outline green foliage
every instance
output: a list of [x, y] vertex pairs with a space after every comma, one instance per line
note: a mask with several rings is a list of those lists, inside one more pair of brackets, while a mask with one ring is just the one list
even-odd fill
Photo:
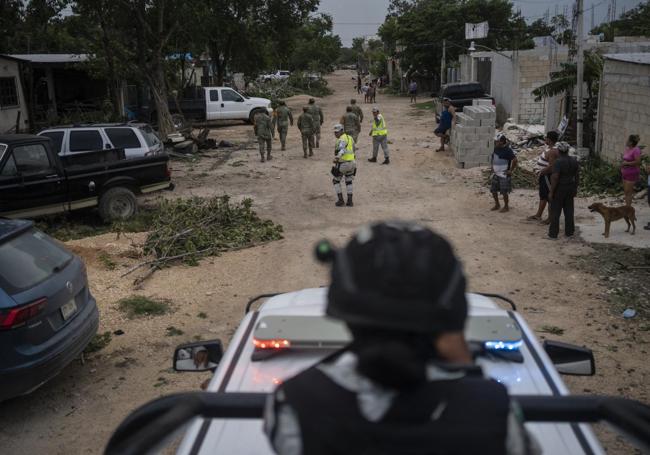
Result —
[[564, 331], [565, 330], [557, 326], [551, 325], [544, 325], [540, 328], [539, 332], [547, 333], [555, 335], [563, 335]]
[[341, 42], [338, 36], [332, 34], [332, 30], [333, 24], [331, 16], [323, 14], [309, 18], [297, 32], [297, 37], [293, 52], [290, 57], [290, 68], [295, 69], [308, 69], [312, 71], [328, 72], [339, 57], [341, 48]]
[[203, 319], [207, 319], [208, 315], [204, 312], [199, 312], [197, 316], [198, 318]]
[[101, 334], [96, 334], [91, 340], [84, 350], [84, 353], [87, 354], [97, 352], [105, 348], [110, 342], [112, 338], [112, 335], [110, 331], [106, 331]]
[[581, 196], [598, 195], [616, 195], [622, 193], [622, 184], [620, 168], [598, 157], [594, 157], [582, 163], [580, 177], [580, 183], [579, 192]]
[[116, 269], [117, 265], [118, 264], [114, 261], [112, 259], [106, 252], [100, 252], [98, 255], [98, 259], [105, 269], [111, 271]]
[[338, 58], [336, 62], [339, 65], [349, 65], [356, 64], [358, 59], [358, 52], [352, 48], [342, 47]]
[[179, 259], [190, 265], [198, 265], [198, 259], [205, 256], [216, 255], [224, 251], [248, 247], [258, 244], [282, 238], [282, 226], [274, 224], [271, 220], [261, 220], [252, 209], [252, 199], [246, 199], [239, 203], [231, 203], [228, 196], [205, 198], [178, 199], [162, 203], [158, 215], [152, 220], [151, 231], [144, 244], [144, 253], [154, 255], [157, 259], [166, 260]]
[[118, 303], [118, 308], [127, 315], [131, 319], [144, 316], [151, 316], [164, 315], [171, 311], [170, 301], [164, 300], [151, 299], [147, 297], [138, 295], [135, 295], [130, 297], [121, 299]]
[[[577, 82], [577, 66], [575, 62], [566, 62], [561, 64], [561, 70], [551, 73], [551, 81], [539, 87], [532, 92], [536, 101], [540, 101], [544, 98], [560, 95], [570, 92], [575, 86]], [[590, 51], [584, 51], [584, 80], [587, 85], [589, 97], [593, 96], [594, 90], [598, 83], [602, 73], [604, 62], [602, 56], [596, 52]]]
[[166, 328], [166, 336], [179, 336], [184, 334], [184, 331], [175, 327], [176, 326], [171, 326]]
[[[270, 99], [274, 108], [277, 106], [279, 101], [296, 95], [305, 94], [317, 97], [324, 97], [334, 92], [329, 88], [326, 80], [322, 78], [316, 81], [310, 80], [308, 74], [298, 72], [291, 75], [288, 80], [274, 81], [268, 81], [261, 84], [252, 89], [246, 90], [249, 96], [266, 98]], [[236, 161], [230, 165], [234, 167], [243, 165], [245, 162]]]
[[608, 24], [604, 23], [592, 30], [591, 34], [597, 34], [604, 33], [606, 41], [613, 41], [614, 37], [621, 36], [647, 36], [650, 32], [650, 2], [646, 1], [641, 3], [635, 8], [628, 11], [617, 20], [613, 21]]

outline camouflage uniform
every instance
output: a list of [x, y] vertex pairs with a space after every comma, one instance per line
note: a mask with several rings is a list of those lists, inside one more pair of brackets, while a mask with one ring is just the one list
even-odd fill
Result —
[[352, 136], [356, 144], [360, 132], [361, 124], [358, 115], [351, 111], [351, 107], [348, 107], [348, 111], [344, 115], [341, 120], [342, 125], [343, 123], [345, 134]]
[[307, 113], [308, 109], [306, 106], [303, 110], [303, 114], [299, 116], [297, 124], [298, 127], [301, 132], [304, 156], [306, 159], [308, 155], [307, 152], [309, 152], [309, 156], [313, 156], [314, 140], [314, 129], [315, 124], [314, 119], [311, 114]]
[[254, 131], [257, 138], [262, 162], [265, 162], [264, 148], [266, 144], [266, 160], [272, 160], [271, 154], [272, 146], [273, 130], [271, 118], [269, 117], [268, 113], [264, 112], [256, 115], [254, 121]]
[[324, 121], [324, 117], [322, 109], [317, 105], [313, 99], [311, 99], [308, 108], [308, 112], [314, 120], [314, 126], [313, 133], [315, 137], [315, 148], [319, 148], [320, 136], [321, 130], [321, 126]]
[[289, 125], [293, 126], [293, 118], [291, 110], [284, 104], [282, 104], [274, 111], [273, 120], [273, 129], [275, 132], [276, 124], [280, 139], [281, 145], [281, 149], [283, 152], [286, 148], [286, 139], [288, 131]]

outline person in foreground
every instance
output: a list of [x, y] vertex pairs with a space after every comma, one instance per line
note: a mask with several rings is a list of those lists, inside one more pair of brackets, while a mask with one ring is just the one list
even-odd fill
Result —
[[267, 403], [265, 429], [274, 450], [281, 455], [345, 454], [522, 454], [539, 453], [539, 447], [525, 430], [519, 418], [521, 414], [502, 384], [483, 377], [480, 368], [474, 364], [464, 334], [468, 306], [465, 295], [466, 282], [461, 265], [446, 240], [428, 229], [415, 224], [392, 222], [363, 227], [342, 250], [334, 251], [328, 243], [322, 241], [317, 248], [318, 258], [332, 263], [332, 276], [326, 311], [327, 316], [345, 321], [353, 339], [350, 345], [280, 385]]

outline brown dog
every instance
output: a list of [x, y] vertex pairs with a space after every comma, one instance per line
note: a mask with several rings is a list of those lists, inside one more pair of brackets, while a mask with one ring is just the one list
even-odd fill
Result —
[[597, 212], [602, 215], [605, 222], [605, 231], [603, 234], [607, 239], [609, 236], [611, 222], [623, 219], [626, 221], [627, 225], [626, 233], [630, 231], [630, 226], [632, 226], [632, 236], [635, 232], [635, 220], [636, 222], [635, 209], [632, 207], [625, 206], [613, 207], [608, 207], [600, 203], [594, 203], [588, 207], [591, 212]]

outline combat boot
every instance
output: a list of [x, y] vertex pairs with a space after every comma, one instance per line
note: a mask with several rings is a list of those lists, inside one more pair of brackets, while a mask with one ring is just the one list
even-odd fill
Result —
[[390, 160], [389, 158], [385, 158], [384, 163], [383, 161], [382, 165], [386, 165], [390, 164]]
[[310, 150], [309, 152], [309, 156], [313, 156], [314, 155], [313, 150]]
[[267, 161], [273, 160], [272, 159], [271, 152], [267, 152], [267, 156], [266, 157]]
[[371, 157], [373, 158], [369, 158], [368, 161], [371, 162], [377, 162], [377, 158], [375, 157]]
[[304, 152], [304, 158], [308, 158], [308, 155], [306, 150], [304, 150], [303, 154]]
[[347, 204], [345, 204], [349, 207], [352, 207], [354, 205], [353, 202], [353, 196], [352, 194], [348, 194], [347, 197]]
[[266, 160], [265, 159], [264, 153], [261, 153], [261, 161], [263, 164]]
[[341, 207], [345, 205], [345, 204], [342, 193], [341, 193], [339, 194], [338, 195], [338, 201], [334, 204], [338, 207]]

